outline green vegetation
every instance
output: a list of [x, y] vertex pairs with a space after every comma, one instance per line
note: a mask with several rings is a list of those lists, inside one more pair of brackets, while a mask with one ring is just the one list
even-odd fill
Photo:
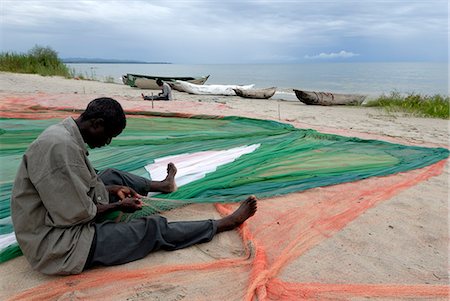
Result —
[[110, 76], [106, 76], [108, 77], [105, 77], [104, 82], [107, 83], [115, 83], [114, 77]]
[[5, 52], [0, 53], [0, 71], [20, 73], [25, 73], [38, 74], [46, 76], [53, 75], [57, 75], [66, 77], [70, 77], [70, 73], [68, 68], [58, 57], [57, 53], [49, 47], [44, 47], [36, 45], [26, 54], [21, 54]]
[[[57, 52], [49, 47], [44, 47], [36, 45], [26, 54], [21, 54], [5, 52], [0, 53], [0, 71], [19, 73], [39, 74], [45, 76], [62, 76], [68, 78], [75, 78], [83, 80], [97, 80], [94, 72], [92, 68], [90, 74], [87, 73], [83, 74], [79, 73], [77, 74], [74, 68], [70, 68], [58, 57]], [[114, 83], [114, 78], [110, 76], [105, 78], [105, 82]]]
[[423, 96], [419, 94], [414, 94], [414, 93], [404, 96], [397, 92], [391, 92], [391, 95], [383, 95], [378, 98], [367, 103], [365, 106], [374, 107], [382, 107], [389, 112], [405, 112], [420, 117], [425, 117], [449, 119], [450, 112], [449, 103], [450, 101], [448, 96], [435, 95], [433, 96]]
[[70, 78], [74, 78], [82, 80], [88, 80], [97, 81], [95, 73], [93, 70], [92, 66], [91, 69], [91, 71], [89, 75], [88, 72], [82, 73], [76, 73], [76, 71], [74, 68], [70, 68], [69, 70]]

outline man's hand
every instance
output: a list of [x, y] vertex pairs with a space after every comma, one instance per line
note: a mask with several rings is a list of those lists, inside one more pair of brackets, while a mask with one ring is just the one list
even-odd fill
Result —
[[99, 216], [104, 213], [111, 211], [118, 210], [128, 213], [132, 213], [138, 210], [141, 210], [144, 203], [141, 201], [139, 197], [127, 197], [120, 201], [107, 204], [96, 204], [97, 208], [97, 216]]
[[107, 188], [107, 189], [110, 194], [114, 194], [118, 196], [121, 200], [124, 200], [126, 198], [141, 198], [143, 197], [136, 192], [136, 191], [129, 187], [117, 185], [110, 185], [105, 187]]
[[132, 213], [138, 210], [141, 210], [142, 208], [143, 202], [138, 198], [124, 198], [123, 200], [119, 202], [120, 206], [119, 209], [124, 212], [128, 213]]

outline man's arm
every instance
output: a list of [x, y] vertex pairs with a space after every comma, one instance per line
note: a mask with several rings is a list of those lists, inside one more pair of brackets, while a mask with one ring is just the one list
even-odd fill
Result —
[[159, 95], [163, 97], [167, 97], [169, 94], [170, 88], [168, 84], [164, 83], [163, 86], [161, 94], [160, 92]]
[[55, 169], [50, 173], [34, 182], [34, 184], [47, 211], [45, 225], [56, 227], [65, 227], [90, 222], [96, 215], [96, 207], [89, 192], [93, 187], [88, 181], [90, 177], [89, 171], [80, 165], [68, 164]]

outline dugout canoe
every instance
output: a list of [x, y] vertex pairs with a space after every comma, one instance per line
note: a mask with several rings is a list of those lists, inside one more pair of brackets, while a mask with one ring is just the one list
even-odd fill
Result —
[[236, 94], [233, 89], [239, 88], [246, 89], [250, 89], [254, 87], [254, 85], [217, 85], [219, 84], [211, 85], [199, 85], [184, 81], [177, 80], [173, 82], [169, 82], [169, 84], [173, 89], [191, 94], [202, 95], [216, 95], [235, 96]]
[[274, 95], [276, 91], [276, 87], [271, 87], [269, 88], [255, 89], [251, 89], [237, 88], [233, 89], [238, 96], [246, 98], [261, 99], [267, 99], [273, 96]]
[[294, 89], [297, 98], [302, 102], [308, 105], [320, 105], [324, 106], [341, 105], [360, 105], [364, 101], [366, 97], [365, 95], [351, 94], [339, 94], [335, 93], [323, 92], [307, 91]]
[[144, 75], [127, 73], [127, 74], [122, 76], [122, 80], [124, 84], [133, 87], [144, 89], [154, 89], [156, 90], [160, 89], [156, 83], [156, 80], [159, 79], [169, 83], [178, 80], [189, 82], [195, 84], [202, 85], [206, 82], [210, 75], [199, 77], [176, 77], [158, 76]]

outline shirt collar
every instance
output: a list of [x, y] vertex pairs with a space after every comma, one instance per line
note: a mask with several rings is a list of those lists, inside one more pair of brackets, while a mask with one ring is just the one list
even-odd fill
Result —
[[64, 127], [65, 127], [76, 142], [82, 149], [86, 154], [87, 155], [89, 155], [86, 145], [83, 139], [80, 131], [75, 121], [72, 117], [68, 117], [61, 122]]

